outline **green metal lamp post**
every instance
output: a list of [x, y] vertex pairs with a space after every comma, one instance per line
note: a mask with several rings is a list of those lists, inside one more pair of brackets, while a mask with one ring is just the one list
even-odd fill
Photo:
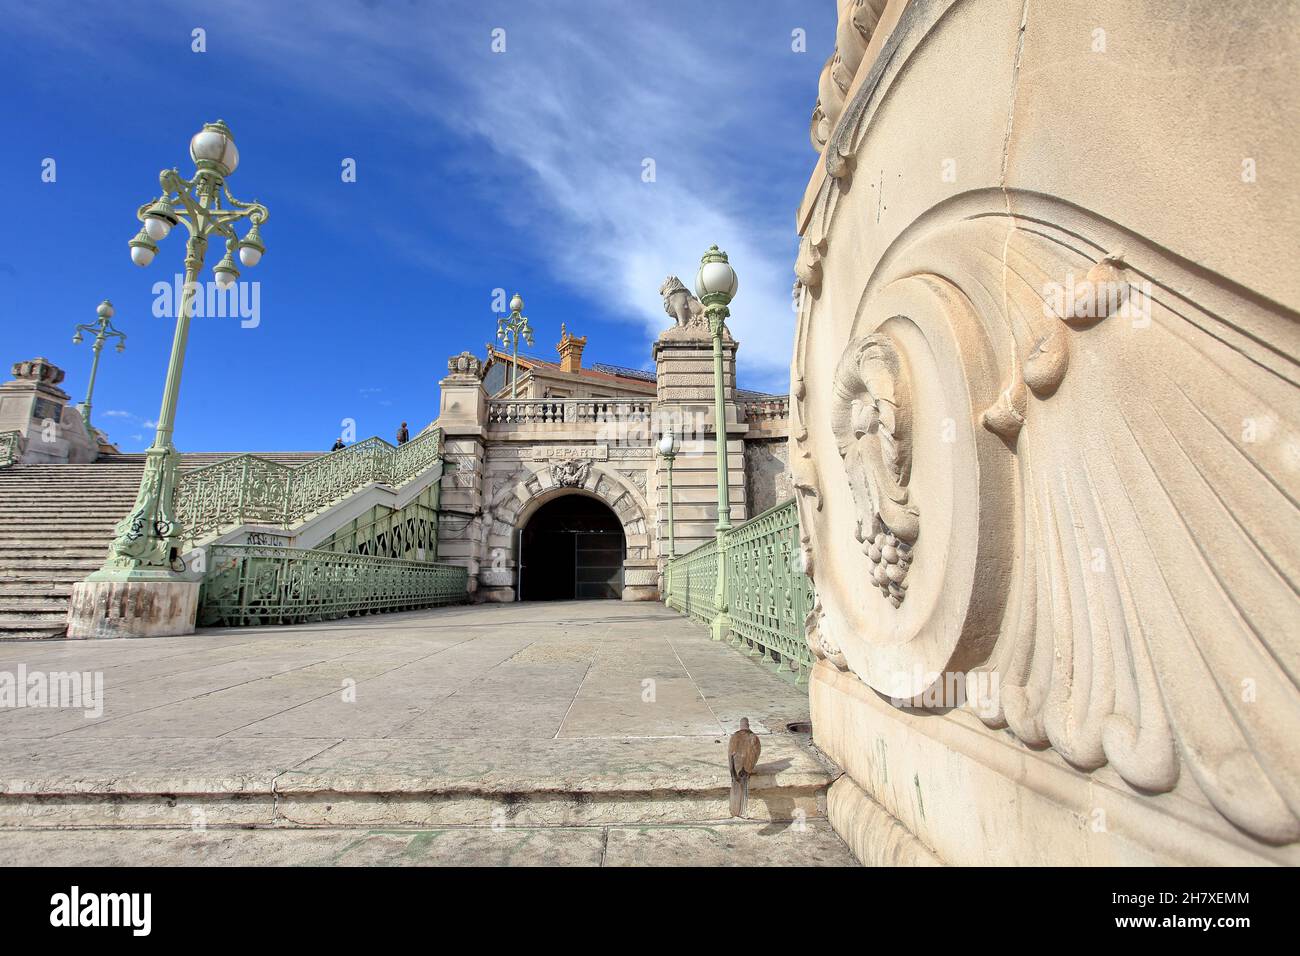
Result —
[[[226, 253], [213, 269], [218, 288], [229, 289], [240, 275], [234, 260], [236, 250], [244, 267], [256, 266], [265, 250], [259, 229], [269, 216], [268, 208], [255, 201], [247, 203], [234, 199], [225, 183], [240, 161], [232, 132], [222, 121], [205, 124], [190, 140], [190, 155], [197, 169], [192, 179], [184, 179], [175, 168], [159, 173], [162, 194], [136, 212], [143, 227], [130, 242], [132, 262], [143, 268], [151, 263], [161, 242], [178, 222], [184, 224], [189, 234], [185, 254], [185, 282], [171, 350], [155, 438], [148, 451], [140, 488], [131, 512], [118, 523], [105, 565], [87, 580], [96, 581], [187, 581], [179, 556], [183, 535], [173, 507], [177, 478], [177, 453], [172, 441], [184, 360], [195, 295], [209, 237], [225, 239]], [[235, 232], [234, 224], [245, 219], [252, 225], [242, 240]]]
[[97, 308], [97, 321], [92, 324], [78, 324], [74, 330], [73, 344], [81, 344], [84, 340], [82, 333], [94, 334], [92, 366], [85, 400], [78, 408], [89, 432], [91, 428], [91, 410], [93, 394], [101, 352], [106, 341], [111, 338], [117, 338], [116, 352], [124, 352], [126, 335], [114, 328], [111, 322], [114, 311], [110, 301], [105, 300]]
[[667, 497], [668, 531], [669, 542], [668, 555], [669, 560], [675, 558], [674, 508], [672, 475], [673, 465], [678, 447], [678, 443], [675, 434], [668, 428], [661, 437], [657, 446], [658, 452], [665, 462], [667, 471], [666, 489]]
[[715, 605], [719, 612], [713, 626], [713, 639], [718, 640], [730, 633], [727, 597], [727, 531], [731, 530], [728, 473], [728, 461], [723, 346], [725, 323], [730, 314], [728, 307], [738, 288], [738, 279], [725, 254], [714, 244], [702, 257], [696, 280], [696, 293], [704, 307], [713, 345], [715, 408], [715, 433], [718, 510], [716, 529], [718, 568]]
[[527, 317], [522, 315], [523, 300], [517, 292], [511, 299], [509, 304], [511, 311], [508, 316], [503, 316], [498, 319], [497, 336], [500, 342], [512, 349], [512, 366], [511, 399], [517, 398], [518, 356], [518, 341], [521, 335], [530, 347], [534, 344], [533, 335]]

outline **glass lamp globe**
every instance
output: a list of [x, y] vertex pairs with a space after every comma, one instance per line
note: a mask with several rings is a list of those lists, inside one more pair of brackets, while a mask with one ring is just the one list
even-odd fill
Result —
[[161, 241], [167, 236], [171, 228], [171, 224], [160, 218], [150, 216], [145, 219], [144, 226], [145, 230], [151, 239], [155, 241]]
[[702, 257], [701, 263], [696, 279], [696, 293], [704, 304], [711, 304], [711, 300], [724, 305], [731, 301], [738, 289], [738, 278], [734, 270], [730, 265], [726, 254], [715, 245]]
[[195, 163], [201, 168], [212, 168], [227, 176], [233, 173], [238, 164], [239, 158], [232, 133], [222, 120], [213, 123], [205, 124], [203, 128], [191, 138], [190, 153]]
[[147, 245], [133, 241], [131, 244], [131, 258], [134, 264], [142, 268], [150, 265], [157, 251], [157, 247], [151, 244]]
[[511, 312], [521, 312], [524, 304], [521, 296], [516, 293], [511, 299], [509, 305]]
[[77, 332], [72, 339], [72, 343], [78, 345], [84, 341], [83, 337], [80, 332]]
[[247, 267], [254, 267], [259, 263], [264, 251], [262, 248], [252, 245], [246, 241], [240, 245], [239, 254], [241, 263]]
[[671, 431], [667, 431], [661, 437], [658, 443], [658, 450], [660, 455], [667, 456], [674, 454], [676, 444], [675, 437]]

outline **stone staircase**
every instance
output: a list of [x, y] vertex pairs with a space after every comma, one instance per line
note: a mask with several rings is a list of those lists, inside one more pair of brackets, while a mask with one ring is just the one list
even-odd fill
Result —
[[[143, 470], [144, 453], [109, 455], [92, 464], [18, 464], [0, 469], [0, 640], [53, 638], [63, 636], [72, 586], [102, 565], [115, 526], [133, 504]], [[231, 457], [231, 453], [186, 453], [181, 456], [181, 470], [191, 470]], [[275, 462], [295, 467], [318, 456], [318, 452], [257, 453]]]

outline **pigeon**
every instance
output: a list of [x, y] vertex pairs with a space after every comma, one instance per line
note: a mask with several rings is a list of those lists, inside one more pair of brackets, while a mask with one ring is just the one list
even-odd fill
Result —
[[750, 730], [748, 718], [741, 718], [740, 729], [731, 735], [728, 745], [728, 760], [731, 783], [730, 802], [730, 810], [733, 817], [744, 817], [747, 802], [749, 779], [757, 764], [761, 750], [759, 737]]

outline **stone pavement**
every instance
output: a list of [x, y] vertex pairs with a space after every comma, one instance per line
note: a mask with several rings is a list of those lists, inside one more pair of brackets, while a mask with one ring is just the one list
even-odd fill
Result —
[[[29, 684], [59, 670], [103, 675], [103, 707], [0, 707], [0, 860], [212, 862], [567, 862], [588, 864], [853, 862], [824, 821], [826, 788], [837, 773], [791, 725], [808, 721], [807, 693], [658, 603], [564, 602], [456, 607], [284, 628], [212, 629], [176, 639], [0, 643], [0, 679], [25, 667]], [[726, 738], [743, 716], [763, 736], [764, 752], [751, 792], [750, 821], [730, 821], [727, 811]], [[171, 827], [110, 832], [97, 827]]]

